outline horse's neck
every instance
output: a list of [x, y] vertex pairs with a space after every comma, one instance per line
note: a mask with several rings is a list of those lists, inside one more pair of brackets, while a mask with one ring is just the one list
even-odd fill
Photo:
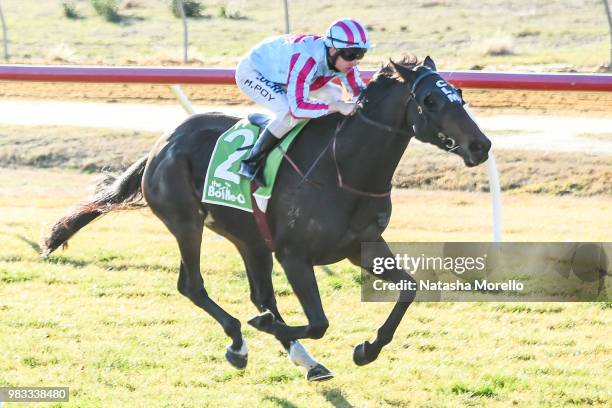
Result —
[[[366, 123], [357, 116], [351, 122], [338, 142], [337, 151], [337, 160], [341, 169], [343, 179], [351, 186], [374, 192], [384, 191], [389, 188], [393, 175], [408, 144], [409, 138], [400, 134], [379, 128]], [[394, 109], [394, 114], [384, 114], [366, 113], [368, 118], [396, 129], [400, 128], [403, 112], [398, 113], [398, 106], [402, 103], [399, 99]]]

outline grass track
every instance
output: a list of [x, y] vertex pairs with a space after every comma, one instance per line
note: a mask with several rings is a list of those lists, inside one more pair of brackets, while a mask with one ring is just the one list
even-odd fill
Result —
[[[441, 67], [448, 69], [467, 69], [476, 65], [489, 68], [528, 65], [548, 66], [553, 70], [573, 68], [590, 71], [609, 61], [605, 10], [600, 0], [514, 0], [510, 1], [484, 0], [477, 3], [467, 0], [416, 0], [409, 3], [399, 0], [378, 1], [366, 0], [322, 0], [315, 2], [295, 0], [290, 2], [291, 28], [293, 32], [322, 33], [332, 21], [347, 14], [364, 22], [369, 28], [376, 47], [365, 60], [366, 65], [375, 66], [389, 58], [406, 52], [422, 56], [432, 54]], [[134, 64], [182, 64], [182, 25], [180, 20], [173, 17], [165, 0], [133, 0], [123, 2], [119, 12], [123, 17], [119, 24], [108, 23], [95, 15], [89, 1], [74, 1], [82, 19], [70, 20], [63, 17], [60, 2], [42, 2], [34, 0], [10, 0], [2, 3], [9, 30], [11, 62], [18, 63]], [[203, 1], [205, 18], [189, 19], [191, 64], [218, 65], [235, 65], [239, 57], [261, 39], [284, 32], [283, 3], [260, 0], [207, 1]], [[238, 12], [244, 19], [233, 20], [219, 17], [221, 6]]]
[[[392, 344], [369, 367], [357, 368], [351, 361], [352, 345], [372, 337], [391, 305], [360, 303], [355, 276], [359, 271], [343, 262], [317, 271], [324, 304], [331, 326], [323, 340], [304, 342], [311, 352], [338, 374], [335, 380], [322, 384], [306, 384], [302, 372], [290, 364], [275, 341], [245, 325], [243, 329], [250, 348], [249, 367], [243, 372], [232, 369], [222, 357], [228, 340], [216, 324], [175, 291], [178, 257], [175, 242], [148, 210], [108, 216], [90, 226], [73, 239], [68, 250], [56, 254], [47, 262], [40, 261], [35, 250], [42, 229], [79, 198], [92, 177], [65, 171], [2, 168], [0, 172], [0, 324], [0, 384], [23, 385], [70, 385], [71, 402], [62, 406], [96, 407], [101, 406], [261, 406], [266, 407], [349, 406], [446, 407], [469, 406], [609, 406], [612, 399], [610, 372], [612, 368], [611, 309], [609, 304], [536, 303], [532, 304], [462, 303], [416, 304], [411, 307]], [[394, 214], [387, 240], [488, 240], [490, 235], [488, 196], [484, 193], [398, 191], [394, 198]], [[517, 195], [505, 198], [506, 240], [609, 240], [612, 204], [609, 197], [582, 198]], [[207, 288], [215, 299], [243, 322], [256, 312], [248, 300], [248, 290], [243, 268], [230, 245], [206, 232], [202, 267]], [[304, 322], [300, 307], [277, 266], [273, 274], [281, 310], [292, 325]]]

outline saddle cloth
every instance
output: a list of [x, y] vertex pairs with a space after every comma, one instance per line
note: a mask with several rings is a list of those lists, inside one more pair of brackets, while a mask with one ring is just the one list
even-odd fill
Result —
[[[238, 173], [241, 162], [247, 155], [260, 133], [260, 127], [252, 123], [247, 119], [242, 119], [220, 136], [217, 141], [206, 174], [202, 202], [226, 206], [250, 212], [253, 211], [250, 186], [250, 180], [241, 177]], [[265, 187], [259, 187], [253, 194], [259, 208], [263, 213], [266, 209], [268, 200], [271, 196], [275, 180], [282, 161], [283, 155], [279, 148], [286, 152], [293, 141], [307, 122], [305, 121], [300, 123], [285, 136], [279, 145], [268, 154], [264, 171]], [[261, 116], [254, 116], [252, 120], [260, 125], [266, 124]]]

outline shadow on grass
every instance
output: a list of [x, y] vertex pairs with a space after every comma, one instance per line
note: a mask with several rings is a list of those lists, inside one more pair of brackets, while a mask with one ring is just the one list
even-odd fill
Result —
[[28, 244], [37, 254], [41, 254], [41, 248], [39, 244], [33, 241], [32, 241], [26, 237], [19, 234], [15, 234], [15, 237], [20, 240]]
[[297, 408], [299, 407], [286, 399], [271, 396], [267, 396], [262, 399], [265, 401], [269, 401], [276, 404], [280, 407], [285, 408]]
[[62, 255], [55, 254], [45, 258], [45, 262], [53, 264], [65, 265], [69, 265], [78, 268], [83, 268], [93, 263], [82, 260], [75, 259]]
[[[123, 271], [133, 269], [145, 272], [156, 271], [174, 274], [178, 272], [178, 267], [154, 263], [138, 263], [122, 262], [122, 259], [117, 260], [113, 259], [107, 260], [95, 259], [89, 260], [77, 259], [58, 253], [53, 253], [43, 260], [46, 262], [53, 264], [68, 265], [79, 268], [90, 266], [96, 266], [107, 271]], [[41, 247], [36, 243], [22, 236], [17, 235], [18, 238], [27, 243], [40, 255]]]
[[328, 276], [334, 276], [335, 274], [333, 270], [327, 266], [325, 265], [321, 266], [318, 267], [325, 272]]
[[337, 408], [351, 408], [355, 406], [348, 401], [347, 401], [345, 397], [342, 395], [342, 391], [337, 388], [333, 388], [335, 389], [326, 390], [322, 392], [323, 396], [325, 397], [327, 401]]
[[92, 261], [91, 264], [96, 265], [106, 270], [111, 271], [121, 271], [133, 269], [140, 271], [147, 272], [154, 271], [158, 271], [166, 273], [175, 274], [179, 271], [179, 266], [171, 266], [153, 263], [118, 263], [99, 261]]
[[112, 22], [121, 26], [130, 26], [136, 23], [142, 22], [142, 21], [146, 20], [145, 18], [140, 16], [124, 15], [119, 15], [116, 21], [112, 21]]

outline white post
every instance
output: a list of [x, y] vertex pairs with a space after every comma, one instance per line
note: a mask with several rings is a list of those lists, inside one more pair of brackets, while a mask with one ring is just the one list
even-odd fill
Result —
[[191, 115], [195, 114], [195, 110], [189, 99], [183, 91], [180, 85], [172, 85], [171, 88], [172, 92], [174, 93], [182, 107], [184, 108], [187, 113]]
[[0, 18], [2, 25], [3, 37], [3, 41], [4, 58], [7, 63], [9, 59], [8, 48], [8, 37], [6, 23], [3, 14], [1, 6], [0, 7]]
[[612, 12], [609, 5], [608, 0], [603, 0], [604, 6], [606, 11], [606, 15], [608, 22], [609, 26], [610, 42], [610, 55], [609, 66], [609, 70], [612, 71]]
[[498, 243], [502, 242], [502, 215], [501, 192], [500, 186], [499, 173], [496, 165], [496, 161], [492, 150], [490, 150], [487, 164], [489, 179], [489, 183], [492, 203], [493, 215], [493, 242]]
[[188, 63], [188, 30], [186, 14], [185, 13], [183, 0], [177, 0], [177, 7], [182, 19], [183, 25], [183, 55], [184, 63]]
[[[495, 158], [491, 149], [489, 152], [489, 157], [487, 161], [487, 166], [489, 179], [489, 183], [492, 202], [493, 234], [493, 242], [500, 243], [502, 240], [502, 213], [501, 194], [499, 174], [496, 164]], [[480, 127], [475, 117], [469, 108], [468, 104], [464, 104], [464, 109], [476, 124]]]
[[288, 0], [284, 0], [284, 6], [285, 26], [285, 34], [289, 34], [290, 30], [289, 16], [288, 1]]

